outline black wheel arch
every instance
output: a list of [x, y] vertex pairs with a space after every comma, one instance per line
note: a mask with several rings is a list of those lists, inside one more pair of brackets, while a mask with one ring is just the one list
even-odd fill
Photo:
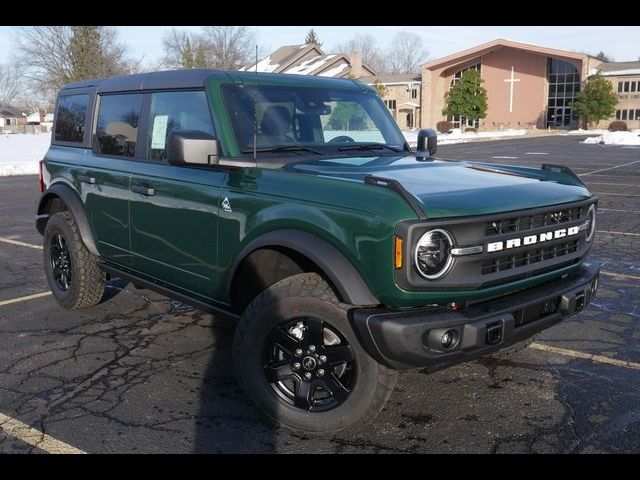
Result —
[[372, 305], [377, 305], [381, 303], [371, 291], [358, 271], [348, 259], [338, 250], [326, 241], [310, 233], [292, 229], [279, 229], [263, 234], [246, 245], [236, 257], [231, 267], [227, 281], [227, 292], [230, 299], [232, 295], [232, 285], [239, 267], [250, 254], [262, 248], [285, 248], [293, 251], [307, 258], [317, 266], [335, 288], [343, 301], [350, 304], [359, 306]]
[[41, 196], [38, 206], [36, 220], [36, 228], [42, 236], [50, 215], [60, 210], [60, 204], [71, 214], [77, 225], [83, 242], [87, 249], [94, 255], [99, 256], [90, 226], [80, 197], [76, 191], [71, 187], [64, 183], [55, 183], [45, 190]]

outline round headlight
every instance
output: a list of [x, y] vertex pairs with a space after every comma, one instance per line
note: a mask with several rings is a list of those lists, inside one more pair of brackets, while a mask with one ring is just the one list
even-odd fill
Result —
[[453, 243], [452, 237], [447, 231], [440, 229], [436, 229], [425, 232], [420, 238], [416, 246], [415, 255], [415, 262], [418, 272], [424, 277], [431, 280], [439, 278], [446, 274], [450, 267], [453, 261], [451, 254], [451, 250]]
[[586, 241], [589, 242], [592, 238], [595, 231], [596, 221], [596, 211], [595, 204], [592, 204], [589, 208], [587, 215], [587, 219], [586, 222], [587, 226]]

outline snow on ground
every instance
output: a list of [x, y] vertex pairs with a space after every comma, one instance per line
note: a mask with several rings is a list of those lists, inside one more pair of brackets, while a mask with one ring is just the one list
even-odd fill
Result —
[[39, 170], [39, 166], [38, 162], [43, 158], [49, 146], [51, 138], [51, 133], [45, 133], [41, 134], [12, 134], [0, 136], [0, 176], [5, 176], [31, 174], [38, 174]]
[[586, 138], [582, 143], [589, 144], [623, 145], [630, 146], [640, 146], [640, 130], [635, 130], [631, 131], [617, 131], [613, 132], [605, 131], [598, 136]]
[[[463, 143], [470, 140], [482, 138], [485, 139], [492, 139], [506, 137], [522, 136], [526, 135], [527, 131], [523, 129], [511, 129], [495, 131], [471, 132], [462, 133], [460, 129], [454, 129], [449, 133], [438, 133], [438, 144], [448, 144]], [[415, 146], [417, 142], [418, 130], [413, 131], [403, 131], [403, 134], [410, 145]]]
[[581, 129], [567, 131], [563, 133], [559, 134], [564, 136], [569, 135], [600, 135], [605, 133], [609, 131], [607, 130], [602, 130], [604, 129], [598, 130], [599, 129], [591, 130], [586, 130], [579, 128]]

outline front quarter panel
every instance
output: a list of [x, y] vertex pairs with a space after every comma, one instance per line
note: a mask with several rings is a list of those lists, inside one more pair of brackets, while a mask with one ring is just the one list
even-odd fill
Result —
[[[221, 195], [222, 200], [227, 199], [231, 212], [221, 207], [219, 228], [220, 268], [229, 275], [236, 258], [250, 242], [271, 231], [290, 229], [305, 232], [318, 237], [337, 249], [357, 270], [373, 295], [394, 287], [392, 253], [394, 229], [398, 220], [415, 218], [413, 211], [397, 194], [383, 187], [366, 185], [360, 182], [316, 177], [276, 170], [250, 168], [235, 171], [231, 173]], [[221, 289], [217, 295], [228, 300], [226, 291]]]

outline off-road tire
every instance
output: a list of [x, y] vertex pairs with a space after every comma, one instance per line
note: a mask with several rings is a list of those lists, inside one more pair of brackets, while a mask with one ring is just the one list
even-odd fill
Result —
[[[77, 309], [92, 306], [98, 304], [102, 298], [105, 290], [106, 280], [106, 274], [98, 267], [98, 257], [89, 252], [82, 240], [76, 223], [71, 214], [67, 211], [56, 213], [50, 217], [45, 227], [43, 245], [43, 253], [46, 276], [53, 295], [61, 305], [68, 309]], [[72, 269], [72, 275], [70, 284], [67, 290], [62, 290], [57, 284], [54, 278], [53, 267], [51, 261], [51, 246], [52, 238], [59, 233], [66, 242]]]
[[[239, 383], [272, 423], [281, 425], [297, 433], [323, 435], [333, 434], [346, 429], [357, 429], [377, 416], [390, 397], [398, 377], [398, 372], [384, 367], [367, 354], [361, 346], [350, 324], [348, 313], [350, 306], [340, 302], [331, 288], [319, 275], [312, 273], [303, 273], [283, 279], [270, 287], [252, 301], [242, 315], [236, 330], [233, 345], [233, 356], [235, 372]], [[269, 383], [264, 372], [261, 354], [266, 340], [273, 327], [300, 316], [311, 316], [322, 319], [340, 332], [352, 348], [355, 357], [357, 374], [355, 384], [345, 401], [331, 410], [316, 412], [303, 410], [280, 399]]]

